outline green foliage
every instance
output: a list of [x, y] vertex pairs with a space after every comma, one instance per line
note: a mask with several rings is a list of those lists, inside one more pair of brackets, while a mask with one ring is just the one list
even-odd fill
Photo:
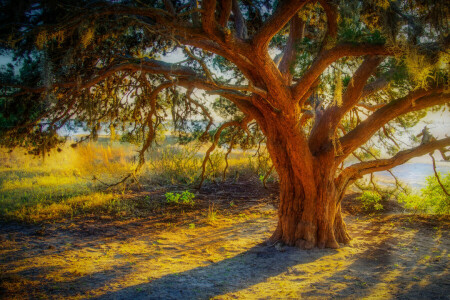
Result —
[[358, 27], [354, 24], [346, 24], [344, 23], [340, 25], [344, 28], [339, 32], [338, 40], [341, 42], [356, 44], [362, 43], [375, 44], [383, 44], [387, 41], [378, 30], [371, 32], [360, 27]]
[[[444, 193], [435, 176], [433, 175], [426, 178], [427, 183], [426, 187], [422, 188], [419, 193], [408, 193], [410, 194], [403, 193], [399, 195], [399, 202], [404, 204], [405, 208], [415, 211], [423, 213], [440, 214], [450, 214], [450, 197]], [[439, 174], [442, 183], [447, 191], [450, 191], [450, 173], [447, 173], [444, 177]]]
[[223, 97], [218, 97], [220, 98], [216, 98], [212, 105], [213, 110], [221, 117], [224, 118], [234, 117], [238, 112], [241, 116], [242, 114], [238, 108], [235, 104], [231, 102], [227, 99]]
[[175, 193], [169, 192], [165, 194], [166, 199], [167, 203], [172, 204], [180, 204], [193, 206], [195, 203], [194, 199], [196, 195], [192, 193], [187, 190], [181, 193]]
[[[0, 97], [0, 144], [8, 147], [21, 146], [25, 147], [33, 153], [44, 153], [58, 145], [62, 140], [56, 135], [56, 125], [50, 126], [44, 120], [40, 121], [44, 112], [49, 108], [55, 99], [55, 95], [51, 93], [46, 93], [42, 96], [19, 93], [8, 95], [2, 93]], [[45, 81], [42, 74], [45, 68], [40, 62], [38, 57], [29, 57], [20, 62], [21, 67], [16, 70], [12, 64], [0, 68], [0, 82], [9, 84], [22, 85], [42, 85], [42, 81]], [[14, 135], [7, 133], [17, 126], [21, 126]], [[29, 126], [22, 126], [27, 123]]]
[[143, 138], [144, 139], [140, 133], [141, 132], [126, 132], [120, 136], [120, 142], [124, 143], [128, 143], [136, 145], [138, 145], [143, 142]]
[[303, 38], [301, 42], [296, 46], [296, 50], [297, 54], [294, 62], [292, 66], [290, 67], [290, 71], [297, 76], [302, 76], [308, 68], [314, 59], [314, 55], [319, 49], [319, 44], [308, 38]]
[[370, 212], [378, 211], [383, 209], [383, 205], [381, 203], [382, 199], [380, 195], [378, 193], [371, 191], [364, 191], [362, 195], [356, 199], [361, 200], [363, 207], [364, 210]]

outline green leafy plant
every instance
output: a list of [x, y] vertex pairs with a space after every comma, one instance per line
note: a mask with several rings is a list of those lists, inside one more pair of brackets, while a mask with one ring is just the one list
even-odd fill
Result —
[[166, 199], [167, 203], [172, 204], [184, 204], [193, 206], [195, 203], [194, 199], [195, 195], [187, 190], [181, 193], [175, 193], [169, 192], [165, 194]]
[[[450, 196], [446, 195], [439, 184], [435, 176], [431, 175], [432, 176], [427, 177], [427, 183], [426, 187], [422, 188], [419, 193], [408, 193], [410, 194], [403, 193], [399, 195], [399, 202], [403, 204], [406, 208], [411, 210], [423, 213], [440, 214], [450, 214]], [[450, 173], [447, 173], [444, 177], [439, 174], [442, 183], [445, 189], [448, 191], [450, 190]]]
[[371, 191], [364, 191], [362, 195], [360, 197], [356, 198], [361, 201], [363, 206], [364, 211], [378, 211], [383, 209], [383, 205], [381, 203], [382, 199], [380, 195], [378, 193]]

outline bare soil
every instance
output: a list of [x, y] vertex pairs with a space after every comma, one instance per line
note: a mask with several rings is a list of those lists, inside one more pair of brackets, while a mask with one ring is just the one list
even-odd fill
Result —
[[180, 187], [163, 187], [127, 195], [139, 203], [143, 214], [130, 218], [114, 219], [104, 216], [91, 216], [50, 224], [28, 225], [13, 223], [0, 223], [0, 296], [5, 299], [209, 299], [327, 299], [332, 298], [357, 299], [449, 299], [450, 291], [450, 217], [406, 215], [398, 205], [391, 203], [386, 211], [369, 215], [363, 212], [354, 194], [348, 195], [344, 202], [345, 219], [352, 238], [351, 244], [336, 250], [301, 250], [281, 245], [268, 245], [264, 243], [276, 227], [277, 186], [272, 185], [264, 190], [259, 182], [246, 181], [238, 183], [210, 184], [196, 194], [195, 206], [168, 206], [163, 204], [165, 191], [184, 190]]

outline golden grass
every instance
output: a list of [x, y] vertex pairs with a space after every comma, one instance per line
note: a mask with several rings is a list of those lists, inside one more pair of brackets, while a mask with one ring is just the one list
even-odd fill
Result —
[[[5, 219], [30, 222], [52, 221], [89, 214], [103, 214], [126, 215], [135, 213], [134, 205], [131, 200], [124, 199], [113, 190], [105, 191], [104, 183], [116, 183], [136, 168], [136, 147], [130, 144], [113, 143], [87, 143], [74, 148], [64, 147], [61, 152], [54, 151], [44, 159], [25, 154], [21, 149], [10, 152], [0, 148], [0, 217]], [[193, 143], [183, 146], [167, 144], [153, 149], [146, 156], [146, 163], [139, 174], [139, 180], [145, 184], [196, 184], [201, 173], [201, 166], [207, 145]], [[267, 159], [259, 160], [249, 152], [238, 151], [229, 156], [228, 163], [227, 178], [237, 180], [244, 175], [257, 176], [263, 174], [268, 167]], [[216, 150], [212, 154], [205, 173], [207, 181], [223, 181], [224, 159], [224, 151]]]
[[113, 192], [101, 193], [96, 192], [102, 185], [92, 180], [92, 175], [114, 178], [128, 170], [130, 164], [126, 161], [125, 152], [122, 147], [111, 148], [100, 145], [87, 144], [76, 149], [65, 147], [61, 153], [54, 152], [44, 160], [25, 154], [19, 150], [9, 153], [3, 149], [0, 153], [0, 161], [3, 165], [0, 169], [0, 216], [7, 219], [29, 222], [51, 221], [99, 211], [106, 212], [117, 212], [119, 205], [113, 200], [117, 197]]

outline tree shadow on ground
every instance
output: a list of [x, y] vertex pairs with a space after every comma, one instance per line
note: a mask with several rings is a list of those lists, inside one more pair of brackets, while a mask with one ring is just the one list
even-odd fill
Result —
[[[445, 247], [439, 239], [434, 240], [433, 235], [427, 223], [418, 224], [414, 223], [405, 224], [402, 220], [397, 220], [398, 225], [387, 230], [385, 225], [394, 219], [388, 217], [370, 223], [371, 232], [365, 236], [376, 241], [368, 246], [365, 251], [356, 255], [354, 261], [344, 269], [327, 277], [321, 282], [315, 285], [315, 289], [302, 294], [302, 297], [329, 297], [344, 298], [351, 294], [354, 299], [384, 299], [388, 298], [403, 299], [449, 299], [450, 289], [450, 273], [441, 260], [440, 256], [436, 254], [433, 260], [433, 255], [439, 247], [446, 253]], [[332, 290], [333, 283], [345, 284], [345, 288], [337, 289], [330, 294], [329, 290]], [[414, 229], [418, 230], [411, 236], [406, 238], [408, 231]], [[426, 248], [421, 243], [427, 243], [427, 248], [419, 252], [417, 247]], [[421, 263], [424, 255], [431, 258]], [[420, 240], [425, 237], [429, 237], [426, 242]]]
[[[272, 280], [284, 282], [298, 297], [355, 298], [444, 299], [450, 293], [447, 250], [449, 245], [447, 234], [450, 222], [435, 220], [431, 222], [407, 216], [393, 216], [368, 217], [355, 226], [354, 220], [350, 222], [351, 232], [356, 241], [354, 245], [338, 250], [314, 250], [304, 251], [294, 248], [284, 248], [281, 253], [275, 247], [257, 246], [237, 255], [246, 248], [232, 247], [221, 250], [222, 245], [233, 243], [243, 236], [252, 236], [252, 245], [263, 240], [273, 220], [259, 218], [221, 226], [196, 234], [196, 230], [186, 231], [180, 235], [168, 235], [174, 239], [159, 237], [156, 220], [120, 222], [112, 229], [110, 223], [100, 224], [94, 220], [66, 231], [45, 230], [35, 239], [29, 240], [25, 237], [34, 237], [38, 226], [30, 227], [21, 232], [22, 226], [11, 224], [7, 231], [14, 234], [17, 244], [0, 259], [0, 275], [3, 267], [9, 277], [2, 277], [11, 285], [19, 281], [24, 281], [17, 287], [23, 291], [20, 295], [67, 298], [72, 297], [93, 297], [98, 294], [97, 299], [207, 299], [228, 293], [247, 292], [258, 294], [258, 289], [271, 288], [266, 294], [277, 295], [277, 284]], [[103, 255], [110, 253], [112, 260], [90, 274], [78, 273], [67, 263], [61, 273], [52, 266], [39, 268], [29, 265], [20, 264], [20, 260], [30, 258], [35, 260], [55, 258], [57, 263], [63, 257], [75, 259], [78, 252], [88, 265], [95, 259], [88, 259], [90, 251]], [[119, 244], [139, 245], [138, 251], [128, 254], [120, 250]], [[185, 271], [190, 262], [182, 260], [189, 256], [195, 268]], [[218, 255], [209, 255], [207, 249], [211, 244]], [[430, 256], [425, 263], [418, 263], [424, 256]], [[230, 257], [211, 264], [219, 258]], [[172, 267], [161, 267], [176, 262]], [[19, 298], [15, 293], [8, 298]]]
[[179, 274], [170, 274], [160, 278], [141, 284], [133, 286], [114, 292], [107, 293], [96, 298], [97, 299], [209, 299], [213, 297], [232, 292], [236, 292], [247, 288], [287, 271], [292, 266], [304, 263], [309, 263], [334, 252], [334, 250], [320, 250], [303, 251], [292, 247], [286, 248], [281, 252], [273, 247], [260, 245], [252, 248], [247, 251], [236, 256], [207, 266], [195, 268]]

